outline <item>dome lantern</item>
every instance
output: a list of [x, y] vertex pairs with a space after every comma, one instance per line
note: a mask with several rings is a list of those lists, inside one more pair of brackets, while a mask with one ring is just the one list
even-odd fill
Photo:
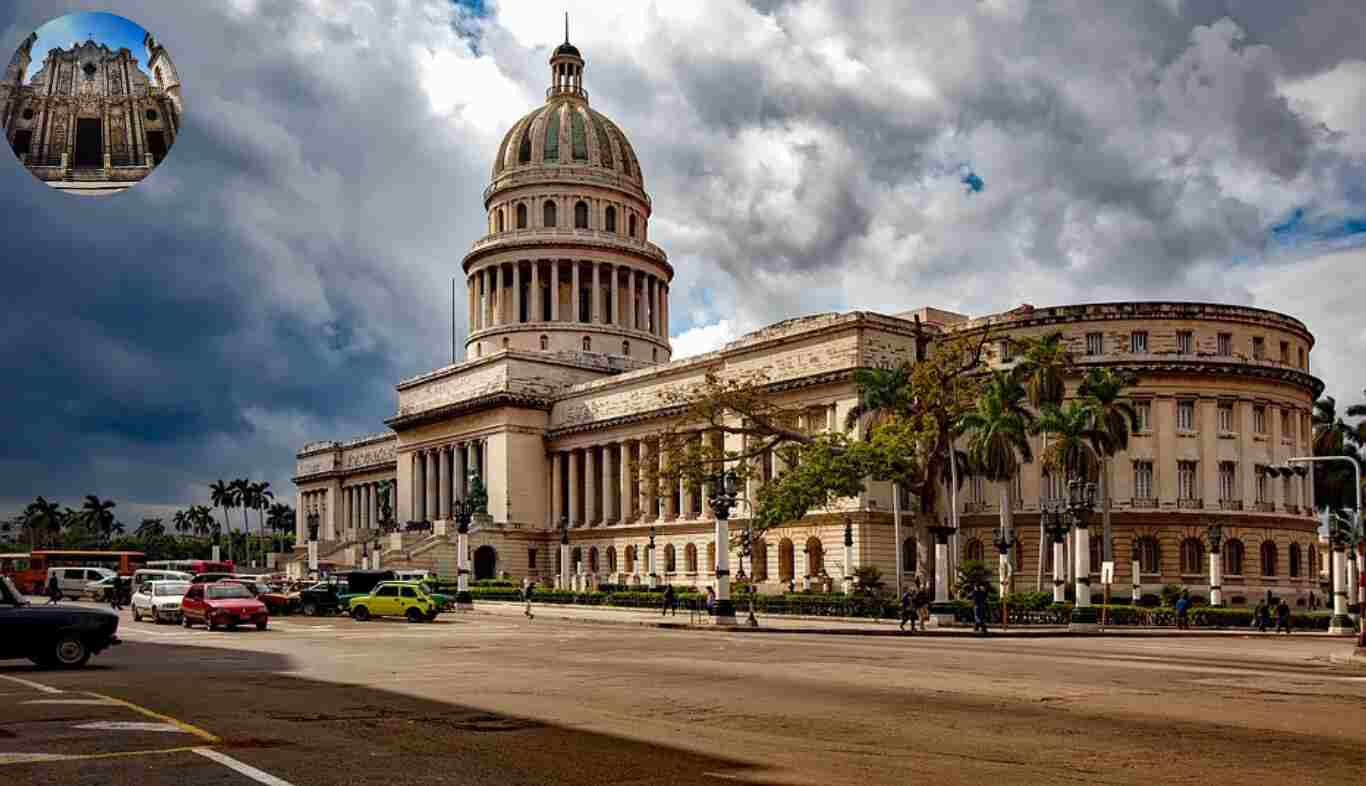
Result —
[[549, 61], [552, 79], [551, 85], [547, 90], [547, 98], [559, 95], [575, 96], [587, 100], [587, 94], [583, 89], [582, 84], [584, 61], [579, 50], [569, 42], [568, 27], [568, 13], [565, 17], [565, 42], [554, 50]]

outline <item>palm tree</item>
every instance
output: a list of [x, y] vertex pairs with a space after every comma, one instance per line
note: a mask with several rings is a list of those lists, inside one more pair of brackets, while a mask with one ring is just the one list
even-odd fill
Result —
[[[1313, 433], [1313, 451], [1315, 456], [1355, 456], [1356, 452], [1352, 447], [1353, 443], [1361, 446], [1366, 424], [1354, 428], [1346, 423], [1337, 413], [1336, 402], [1332, 396], [1325, 396], [1314, 402], [1312, 419]], [[1353, 480], [1352, 473], [1338, 462], [1331, 462], [1313, 468], [1314, 498], [1318, 506], [1341, 505], [1343, 500], [1351, 497]], [[1366, 405], [1354, 405], [1348, 409], [1348, 413], [1366, 414]]]
[[[856, 369], [852, 375], [859, 392], [859, 400], [846, 415], [845, 431], [852, 431], [857, 425], [866, 441], [877, 427], [887, 422], [902, 408], [903, 398], [909, 389], [910, 366], [903, 364], [893, 368], [876, 368]], [[900, 483], [894, 478], [892, 484], [895, 546], [898, 569], [895, 578], [898, 597], [902, 591], [901, 496]], [[921, 546], [927, 540], [917, 535], [917, 546]], [[924, 564], [925, 560], [917, 559], [918, 566]]]
[[[260, 537], [264, 539], [266, 531], [265, 513], [274, 498], [274, 494], [269, 490], [270, 484], [267, 480], [251, 484], [252, 495], [255, 503], [254, 507], [257, 511]], [[265, 563], [265, 546], [263, 541], [262, 546], [262, 562]]]
[[180, 509], [175, 512], [172, 517], [172, 527], [178, 535], [183, 535], [190, 531], [193, 526], [190, 521], [186, 510]]
[[52, 538], [54, 543], [56, 538], [60, 533], [65, 523], [65, 516], [59, 504], [47, 501], [44, 497], [39, 496], [25, 508], [26, 523], [30, 530], [30, 538], [35, 544], [40, 534], [45, 533]]
[[1013, 518], [1012, 483], [1022, 464], [1033, 460], [1029, 438], [1033, 417], [1022, 405], [1026, 395], [1024, 387], [1009, 374], [998, 370], [994, 372], [977, 399], [975, 408], [962, 416], [958, 424], [959, 430], [969, 435], [968, 452], [972, 464], [984, 478], [998, 484], [1000, 491], [1000, 517], [1002, 534], [1010, 533]]
[[270, 506], [267, 518], [267, 524], [272, 533], [272, 541], [287, 532], [292, 531], [295, 525], [293, 509], [288, 505], [281, 503], [276, 503]]
[[229, 531], [228, 520], [228, 510], [237, 506], [237, 495], [235, 486], [227, 483], [220, 479], [210, 486], [211, 496], [210, 494], [211, 504], [222, 509], [224, 522], [223, 529]]
[[254, 506], [254, 500], [252, 496], [252, 486], [250, 480], [243, 478], [236, 478], [229, 486], [235, 490], [235, 499], [237, 506], [241, 508], [243, 522], [242, 537], [239, 541], [243, 548], [240, 553], [244, 562], [249, 560], [246, 537], [249, 531], [248, 517], [247, 512], [249, 508]]
[[1043, 453], [1043, 465], [1047, 470], [1062, 472], [1064, 477], [1090, 481], [1097, 478], [1100, 462], [1095, 446], [1109, 439], [1108, 434], [1096, 428], [1090, 409], [1073, 400], [1065, 408], [1049, 405], [1044, 408], [1037, 422], [1037, 429], [1053, 434], [1054, 440]]
[[1112, 461], [1115, 454], [1126, 449], [1130, 433], [1138, 430], [1140, 425], [1135, 407], [1121, 397], [1125, 389], [1137, 383], [1137, 377], [1129, 371], [1093, 368], [1087, 374], [1078, 391], [1082, 405], [1090, 411], [1096, 428], [1107, 435], [1107, 439], [1094, 445], [1102, 459], [1101, 488], [1103, 533], [1103, 561], [1113, 560], [1111, 520]]
[[136, 536], [145, 540], [149, 538], [162, 536], [166, 531], [161, 518], [144, 518], [135, 531]]
[[[1355, 426], [1351, 427], [1351, 433], [1349, 439], [1359, 447], [1366, 448], [1366, 420], [1359, 420]], [[1366, 403], [1356, 404], [1349, 407], [1346, 412], [1348, 417], [1362, 418], [1366, 418]], [[1366, 396], [1366, 389], [1363, 389], [1363, 396]]]
[[[1025, 389], [1027, 400], [1037, 413], [1041, 413], [1046, 405], [1061, 406], [1066, 394], [1065, 380], [1073, 365], [1073, 358], [1066, 346], [1061, 330], [1037, 338], [1031, 337], [1020, 339], [1021, 349], [1021, 361], [1012, 371]], [[1043, 562], [1042, 555], [1047, 547], [1043, 516], [1040, 516], [1039, 527], [1040, 558], [1037, 565], [1035, 592], [1043, 591]], [[1042, 451], [1046, 452], [1048, 445], [1048, 431], [1042, 431]]]
[[[87, 495], [84, 499], [82, 510], [82, 520], [91, 531], [98, 534], [107, 544], [116, 530], [116, 522], [112, 509], [117, 506], [112, 500], [100, 500], [96, 495]], [[117, 530], [122, 531], [121, 524]]]

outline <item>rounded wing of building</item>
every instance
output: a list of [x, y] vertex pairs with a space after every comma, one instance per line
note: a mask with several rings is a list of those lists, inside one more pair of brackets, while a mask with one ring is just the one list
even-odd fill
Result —
[[663, 251], [647, 239], [651, 207], [636, 154], [622, 130], [603, 114], [592, 109], [582, 84], [584, 61], [577, 48], [565, 41], [550, 57], [551, 81], [545, 104], [524, 116], [509, 129], [498, 148], [484, 198], [488, 222], [487, 235], [475, 242], [464, 260], [469, 311], [467, 358], [505, 349], [559, 353], [591, 353], [622, 356], [644, 362], [667, 362], [671, 353], [668, 335], [668, 288], [674, 274]]

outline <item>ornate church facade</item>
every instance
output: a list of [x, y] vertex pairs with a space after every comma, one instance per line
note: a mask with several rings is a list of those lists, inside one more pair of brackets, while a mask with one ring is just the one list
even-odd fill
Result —
[[[747, 564], [716, 553], [721, 531], [705, 497], [680, 487], [660, 496], [640, 483], [641, 469], [665, 460], [658, 436], [678, 424], [673, 393], [705, 378], [763, 372], [782, 400], [805, 411], [803, 429], [840, 429], [859, 398], [853, 375], [857, 369], [915, 361], [941, 338], [992, 331], [991, 364], [1014, 363], [1010, 338], [1061, 330], [1082, 371], [1094, 367], [1127, 368], [1140, 376], [1132, 395], [1144, 420], [1128, 449], [1113, 459], [1116, 584], [1148, 594], [1171, 582], [1201, 586], [1200, 532], [1219, 522], [1238, 560], [1225, 559], [1224, 595], [1235, 602], [1268, 587], [1303, 597], [1316, 587], [1321, 563], [1312, 510], [1312, 483], [1299, 475], [1271, 481], [1265, 469], [1309, 452], [1311, 405], [1323, 384], [1308, 372], [1313, 336], [1293, 317], [1253, 308], [1195, 303], [1117, 303], [1020, 309], [977, 319], [928, 307], [896, 314], [826, 313], [786, 320], [737, 339], [717, 351], [673, 361], [669, 339], [669, 294], [675, 273], [664, 251], [648, 240], [652, 206], [635, 153], [620, 127], [588, 105], [581, 53], [567, 41], [552, 53], [546, 103], [513, 124], [497, 150], [485, 199], [488, 228], [463, 259], [469, 322], [465, 360], [399, 382], [387, 431], [355, 440], [311, 442], [296, 455], [298, 542], [316, 538], [320, 557], [335, 566], [360, 565], [375, 550], [384, 565], [456, 570], [454, 513], [477, 476], [487, 491], [489, 518], [470, 530], [468, 552], [475, 578], [530, 576], [544, 582], [636, 584], [656, 581], [710, 586], [734, 564], [763, 590], [839, 585], [859, 567], [874, 566], [890, 579], [900, 556], [904, 572], [932, 580], [934, 549], [907, 526], [897, 541], [890, 484], [869, 483], [862, 494], [768, 533]], [[1008, 547], [1016, 589], [1031, 589], [1041, 560], [1051, 572], [1052, 550], [1035, 535], [1044, 502], [1061, 494], [1059, 483], [1033, 464], [1006, 490], [973, 478], [956, 497], [957, 515], [951, 517], [947, 493], [939, 518], [961, 524], [952, 538], [954, 558], [980, 557], [1007, 504], [1014, 537]], [[397, 522], [423, 522], [411, 532], [377, 533], [386, 505]], [[698, 432], [697, 437], [742, 449], [736, 437]], [[302, 546], [290, 570], [307, 570]], [[742, 504], [731, 516], [736, 526], [748, 515]]]
[[24, 77], [32, 60], [36, 34], [29, 35], [14, 54], [0, 83], [0, 125], [14, 154], [33, 175], [55, 187], [75, 193], [100, 194], [123, 190], [142, 179], [162, 161], [178, 136], [182, 111], [178, 76], [170, 56], [154, 37], [147, 33], [143, 43], [155, 75], [151, 78], [139, 68], [138, 60], [126, 47], [115, 51], [92, 40], [48, 51], [41, 68], [26, 85]]

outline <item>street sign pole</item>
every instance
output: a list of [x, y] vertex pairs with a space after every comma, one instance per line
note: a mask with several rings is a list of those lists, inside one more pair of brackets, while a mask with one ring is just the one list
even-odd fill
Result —
[[1106, 624], [1110, 593], [1110, 589], [1114, 576], [1114, 567], [1115, 563], [1112, 561], [1102, 561], [1101, 572], [1101, 580], [1105, 590], [1106, 603], [1102, 605], [1102, 612], [1101, 627], [1103, 630]]

